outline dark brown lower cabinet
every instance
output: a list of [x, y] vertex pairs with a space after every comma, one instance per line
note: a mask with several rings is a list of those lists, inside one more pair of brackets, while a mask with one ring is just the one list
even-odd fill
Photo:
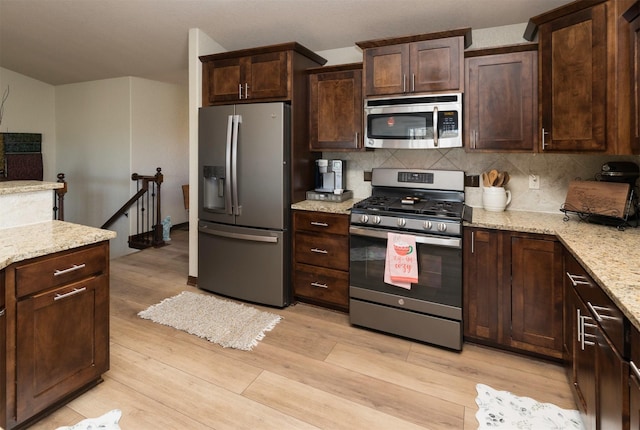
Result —
[[349, 238], [348, 234], [349, 222], [349, 215], [297, 210], [293, 212], [294, 243], [293, 248], [293, 288], [296, 299], [348, 312], [349, 302], [348, 290], [349, 286]]
[[43, 410], [91, 381], [99, 379], [102, 373], [108, 369], [108, 317], [108, 281], [105, 276], [99, 276], [26, 298], [17, 302], [17, 355], [20, 359], [16, 361], [17, 371], [17, 420], [22, 421]]
[[629, 428], [635, 430], [640, 429], [640, 333], [634, 326], [630, 330], [630, 336], [631, 352], [629, 378]]
[[572, 343], [566, 349], [572, 351], [572, 358], [568, 363], [567, 370], [577, 404], [583, 418], [586, 430], [624, 430], [629, 428], [629, 409], [630, 387], [629, 365], [625, 355], [629, 322], [617, 307], [570, 254], [566, 251], [564, 259], [566, 275], [564, 287], [565, 295], [565, 310], [570, 329], [565, 335], [565, 343]]
[[501, 279], [503, 259], [499, 257], [503, 254], [501, 248], [502, 243], [501, 239], [502, 233], [498, 231], [473, 228], [464, 228], [464, 234], [463, 257], [464, 261], [463, 268], [464, 289], [463, 287], [464, 314], [463, 318], [465, 338], [469, 339], [494, 342], [498, 343], [502, 335], [502, 315], [497, 311], [502, 298]]
[[5, 297], [4, 271], [0, 271], [0, 428], [6, 428], [6, 320]]
[[562, 356], [562, 246], [553, 236], [476, 228], [464, 228], [464, 306], [464, 339], [559, 360]]
[[101, 375], [109, 369], [109, 242], [104, 242], [61, 252], [13, 264], [4, 269], [8, 303], [7, 364], [7, 398], [5, 402], [7, 416], [2, 425], [9, 429], [27, 427], [47, 413], [101, 381]]

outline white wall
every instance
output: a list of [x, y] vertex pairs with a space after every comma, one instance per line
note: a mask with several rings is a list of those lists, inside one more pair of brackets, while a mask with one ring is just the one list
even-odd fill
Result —
[[0, 68], [0, 98], [9, 86], [9, 96], [4, 105], [4, 112], [0, 126], [0, 132], [37, 133], [42, 133], [43, 172], [45, 181], [57, 181], [57, 173], [63, 172], [56, 167], [56, 135], [55, 112], [55, 87], [4, 68]]
[[[137, 191], [136, 182], [131, 180], [131, 174], [154, 175], [157, 167], [161, 167], [164, 175], [161, 191], [163, 218], [169, 214], [174, 225], [188, 221], [187, 212], [184, 207], [181, 186], [188, 181], [188, 151], [187, 94], [185, 87], [132, 77], [120, 78], [56, 86], [56, 108], [58, 167], [67, 174], [69, 189], [65, 203], [65, 220], [100, 227]], [[111, 241], [111, 257], [115, 258], [136, 251], [128, 247], [128, 236], [136, 232], [134, 210], [131, 209], [129, 219], [122, 217], [108, 228], [117, 232], [118, 236]]]
[[[162, 169], [164, 180], [161, 186], [162, 219], [170, 215], [172, 225], [188, 222], [188, 213], [184, 206], [181, 186], [189, 183], [188, 107], [188, 93], [186, 87], [138, 78], [131, 78], [131, 153], [130, 168], [131, 172], [143, 175], [155, 175], [157, 166]], [[131, 181], [130, 196], [137, 192], [135, 182]], [[134, 225], [131, 231], [135, 231]]]
[[[65, 221], [99, 227], [105, 222], [130, 198], [131, 120], [131, 78], [120, 78], [65, 85], [56, 87], [56, 109], [58, 168], [67, 174], [68, 192], [65, 201]], [[117, 231], [117, 237], [111, 240], [111, 258], [132, 252], [128, 247], [129, 226], [126, 218], [122, 218], [108, 229]]]

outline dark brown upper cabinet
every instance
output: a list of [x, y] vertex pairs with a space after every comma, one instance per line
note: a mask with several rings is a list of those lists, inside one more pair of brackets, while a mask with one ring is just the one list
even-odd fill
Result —
[[539, 119], [541, 152], [575, 152], [617, 154], [631, 154], [630, 123], [631, 116], [630, 79], [631, 70], [628, 49], [630, 36], [627, 23], [621, 14], [629, 8], [633, 0], [579, 0], [532, 18], [525, 32], [525, 38], [532, 40], [538, 32], [539, 50]]
[[304, 47], [294, 42], [283, 44], [203, 56], [199, 57], [203, 65], [203, 106], [207, 105], [264, 101], [287, 101], [293, 98], [294, 87], [293, 78], [302, 69], [322, 65], [327, 61]]
[[463, 59], [464, 49], [471, 45], [471, 28], [464, 29], [419, 35], [360, 42], [356, 44], [363, 50], [364, 96], [371, 96], [416, 94], [434, 92], [464, 92]]
[[344, 65], [316, 68], [308, 70], [309, 78], [309, 143], [311, 151], [353, 151], [362, 149], [363, 108], [362, 85], [362, 62]]
[[469, 152], [537, 152], [537, 109], [538, 105], [537, 92], [537, 44], [524, 44], [515, 46], [465, 51], [465, 78], [464, 123], [465, 150]]
[[640, 1], [636, 1], [624, 14], [625, 19], [630, 22], [630, 53], [631, 77], [630, 81], [631, 89], [631, 118], [630, 122], [631, 136], [631, 148], [633, 153], [640, 154]]

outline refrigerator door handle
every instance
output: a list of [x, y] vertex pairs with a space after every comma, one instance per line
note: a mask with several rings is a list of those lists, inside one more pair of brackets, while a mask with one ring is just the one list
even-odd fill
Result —
[[257, 242], [278, 243], [278, 237], [245, 234], [235, 233], [222, 231], [212, 230], [208, 229], [207, 226], [200, 226], [198, 230], [203, 233], [210, 235], [242, 240]]
[[225, 162], [225, 175], [226, 179], [224, 181], [225, 207], [227, 215], [233, 215], [233, 208], [231, 188], [232, 186], [232, 181], [230, 180], [231, 174], [231, 146], [233, 127], [233, 115], [229, 115], [228, 118], [227, 131], [226, 135], [225, 152], [226, 159]]
[[238, 143], [239, 124], [242, 122], [242, 115], [233, 115], [234, 119], [233, 124], [233, 137], [231, 145], [232, 151], [232, 181], [234, 213], [236, 215], [241, 215], [241, 208], [240, 203], [238, 199], [238, 182], [237, 184], [238, 176], [237, 171], [238, 167], [237, 165]]

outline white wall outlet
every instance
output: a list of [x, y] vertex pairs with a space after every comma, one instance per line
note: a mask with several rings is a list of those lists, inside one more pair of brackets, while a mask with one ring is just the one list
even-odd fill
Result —
[[539, 176], [534, 174], [530, 174], [529, 177], [529, 189], [539, 189], [540, 185], [540, 180]]

